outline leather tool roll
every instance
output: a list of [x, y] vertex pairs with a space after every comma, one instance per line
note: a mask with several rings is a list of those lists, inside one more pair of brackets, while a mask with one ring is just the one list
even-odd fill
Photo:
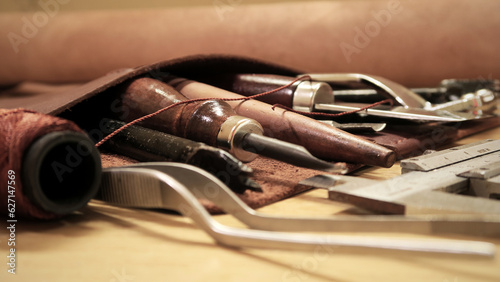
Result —
[[[242, 57], [218, 55], [208, 55], [206, 56], [191, 56], [157, 63], [132, 69], [123, 69], [117, 70], [88, 83], [57, 95], [50, 95], [53, 99], [37, 95], [0, 100], [2, 108], [17, 108], [21, 106], [30, 109], [43, 113], [57, 115], [73, 121], [88, 131], [89, 135], [95, 139], [104, 137], [102, 132], [99, 128], [99, 122], [109, 114], [116, 110], [118, 90], [135, 79], [142, 77], [148, 77], [160, 80], [171, 75], [194, 80], [211, 75], [217, 75], [247, 73], [270, 74], [286, 76], [293, 76], [307, 72], [252, 59]], [[422, 153], [426, 149], [435, 149], [441, 146], [480, 131], [495, 127], [500, 125], [500, 118], [495, 117], [488, 119], [463, 122], [459, 124], [445, 124], [437, 126], [427, 125], [389, 125], [387, 129], [381, 132], [368, 134], [355, 134], [359, 137], [394, 151], [397, 159]], [[254, 178], [261, 185], [263, 192], [247, 191], [240, 196], [246, 203], [255, 208], [289, 197], [309, 188], [296, 184], [303, 179], [318, 174], [318, 171], [303, 169], [275, 161], [263, 158], [258, 158], [249, 164], [254, 170]], [[122, 156], [102, 153], [103, 167], [124, 165], [137, 161]], [[221, 211], [209, 203], [204, 204], [213, 212]]]

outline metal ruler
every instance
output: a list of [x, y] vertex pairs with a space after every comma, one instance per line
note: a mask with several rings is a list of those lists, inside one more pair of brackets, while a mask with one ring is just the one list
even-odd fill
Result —
[[394, 214], [447, 213], [484, 214], [500, 214], [500, 201], [496, 200], [500, 195], [500, 140], [485, 140], [479, 142], [442, 151], [434, 152], [417, 157], [401, 161], [402, 174], [391, 179], [380, 181], [348, 176], [334, 176], [322, 175], [307, 179], [300, 183], [317, 187], [329, 188], [329, 199], [353, 204], [373, 211]]

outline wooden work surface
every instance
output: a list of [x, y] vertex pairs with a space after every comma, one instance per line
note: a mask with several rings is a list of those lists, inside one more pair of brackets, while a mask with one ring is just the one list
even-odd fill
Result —
[[[345, 281], [428, 281], [451, 282], [478, 281], [500, 281], [500, 259], [467, 256], [357, 249], [319, 248], [313, 252], [265, 249], [233, 249], [217, 245], [212, 238], [184, 217], [155, 211], [127, 209], [92, 203], [78, 214], [54, 222], [32, 222], [19, 220], [16, 226], [16, 275], [9, 274], [5, 262], [0, 273], [0, 281], [104, 281], [108, 282], [141, 281]], [[280, 215], [331, 215], [353, 207], [329, 201], [325, 190], [313, 190], [295, 197], [260, 209], [261, 212]], [[362, 177], [381, 179], [389, 178], [399, 174], [399, 165], [389, 169], [369, 168], [356, 174]], [[489, 138], [500, 138], [500, 127], [462, 140], [452, 145], [461, 145]], [[500, 253], [500, 238], [485, 238], [458, 236], [440, 237], [447, 238], [488, 241], [497, 245], [497, 253]], [[0, 241], [0, 253], [6, 262], [8, 233], [2, 230]], [[243, 226], [226, 214], [215, 218], [225, 225]], [[376, 236], [417, 237], [410, 234], [375, 234]], [[418, 237], [435, 238], [439, 237], [418, 235]]]

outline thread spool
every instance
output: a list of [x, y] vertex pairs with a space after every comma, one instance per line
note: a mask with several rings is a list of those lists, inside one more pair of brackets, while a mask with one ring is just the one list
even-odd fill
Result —
[[[5, 110], [0, 109], [0, 213], [7, 214], [9, 219], [24, 218], [50, 219], [59, 217], [79, 209], [88, 203], [95, 195], [99, 187], [102, 167], [99, 154], [93, 143], [83, 131], [75, 124], [67, 120], [30, 111], [25, 109]], [[9, 215], [14, 213], [14, 218]], [[9, 205], [15, 202], [15, 206]]]

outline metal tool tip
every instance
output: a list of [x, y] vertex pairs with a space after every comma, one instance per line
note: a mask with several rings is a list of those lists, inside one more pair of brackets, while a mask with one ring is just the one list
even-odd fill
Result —
[[264, 192], [263, 191], [260, 185], [252, 179], [248, 178], [246, 178], [248, 179], [244, 182], [246, 187], [254, 191], [260, 192]]
[[282, 161], [296, 166], [301, 167], [335, 173], [340, 173], [345, 174], [347, 170], [345, 163], [334, 163], [325, 161], [314, 156], [304, 147], [299, 145], [257, 134], [245, 134], [245, 143], [252, 146], [243, 147], [244, 150], [255, 152], [260, 155]]
[[323, 171], [333, 173], [342, 174], [346, 174], [348, 171], [347, 164], [342, 162], [338, 162], [340, 163], [331, 163], [331, 166], [328, 168], [320, 169]]
[[228, 187], [234, 192], [240, 194], [245, 193], [246, 190], [251, 190], [257, 192], [263, 192], [263, 191], [260, 185], [252, 179], [251, 178], [244, 175], [239, 175], [234, 178], [228, 183]]
[[250, 174], [253, 173], [253, 169], [250, 167], [240, 162], [239, 168], [242, 173], [246, 173]]
[[299, 182], [299, 184], [308, 186], [312, 186], [316, 188], [320, 188], [327, 189], [333, 186], [337, 183], [337, 179], [333, 176], [329, 175], [317, 175], [303, 180]]

